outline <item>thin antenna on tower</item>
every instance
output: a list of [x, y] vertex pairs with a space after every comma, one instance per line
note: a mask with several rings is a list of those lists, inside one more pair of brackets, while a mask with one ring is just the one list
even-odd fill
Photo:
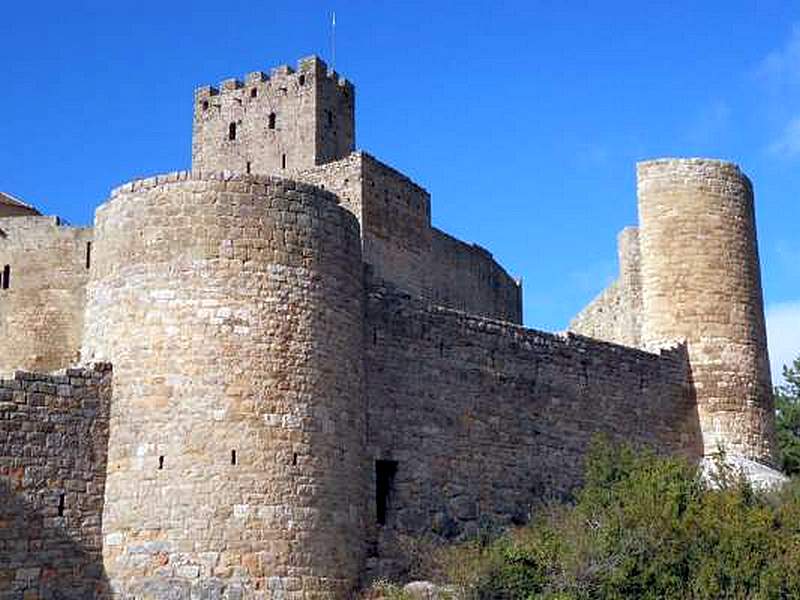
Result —
[[333, 71], [335, 71], [336, 57], [336, 39], [335, 34], [336, 22], [336, 18], [335, 11], [332, 12], [331, 33], [331, 41], [332, 63], [331, 67]]

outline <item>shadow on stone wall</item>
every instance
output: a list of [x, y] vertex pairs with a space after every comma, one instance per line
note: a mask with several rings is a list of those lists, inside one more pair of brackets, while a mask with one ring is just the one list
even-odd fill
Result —
[[102, 563], [102, 556], [99, 550], [88, 550], [69, 536], [62, 525], [63, 517], [46, 515], [31, 504], [22, 493], [12, 489], [14, 477], [0, 480], [0, 600], [83, 600], [95, 598], [104, 598], [108, 585]]

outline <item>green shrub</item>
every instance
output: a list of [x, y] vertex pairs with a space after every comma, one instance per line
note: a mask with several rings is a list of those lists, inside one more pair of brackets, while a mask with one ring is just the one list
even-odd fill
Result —
[[776, 430], [781, 467], [785, 473], [792, 475], [800, 473], [800, 356], [789, 366], [783, 366], [785, 384], [775, 387]]
[[776, 494], [757, 493], [744, 479], [723, 468], [716, 488], [709, 485], [696, 467], [680, 458], [658, 456], [650, 451], [598, 442], [588, 457], [585, 483], [572, 506], [548, 506], [532, 523], [492, 541], [473, 542], [445, 550], [439, 561], [449, 581], [459, 587], [465, 599], [566, 599], [677, 598], [712, 599], [725, 598], [760, 599], [800, 597], [800, 484], [794, 482]]

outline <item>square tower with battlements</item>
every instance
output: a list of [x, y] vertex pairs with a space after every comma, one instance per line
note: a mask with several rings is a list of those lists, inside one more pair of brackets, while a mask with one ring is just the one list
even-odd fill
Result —
[[194, 170], [228, 170], [236, 172], [285, 176], [318, 165], [341, 159], [355, 149], [354, 107], [355, 97], [353, 85], [330, 70], [320, 58], [313, 56], [299, 60], [297, 70], [287, 66], [276, 67], [267, 75], [261, 72], [250, 73], [244, 81], [234, 79], [224, 80], [218, 89], [210, 86], [199, 87], [195, 95], [192, 154], [192, 165]]

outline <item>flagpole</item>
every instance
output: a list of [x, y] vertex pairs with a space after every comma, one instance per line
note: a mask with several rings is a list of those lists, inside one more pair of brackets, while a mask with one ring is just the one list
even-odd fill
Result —
[[335, 11], [333, 11], [332, 14], [331, 42], [332, 60], [332, 70], [335, 71], [336, 55], [336, 47], [335, 30], [336, 24]]

